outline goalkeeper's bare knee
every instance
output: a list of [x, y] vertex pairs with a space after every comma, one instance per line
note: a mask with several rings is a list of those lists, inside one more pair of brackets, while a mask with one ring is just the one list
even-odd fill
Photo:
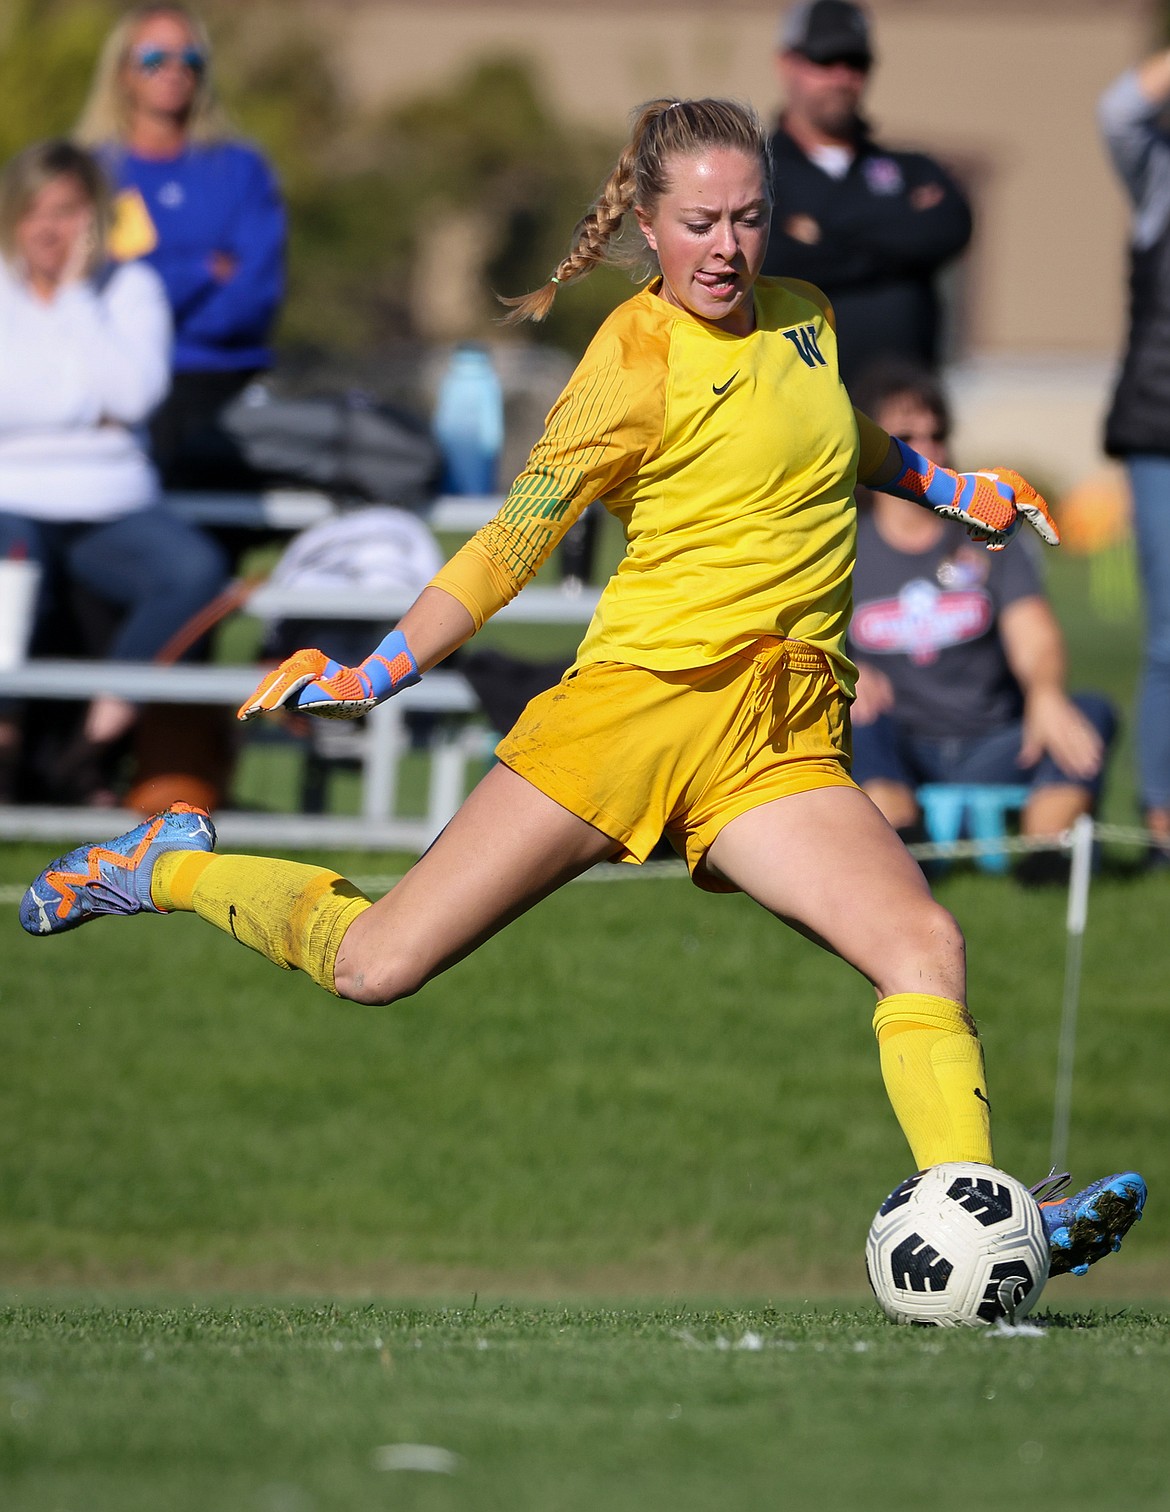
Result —
[[334, 975], [334, 989], [340, 997], [367, 1006], [386, 1006], [414, 995], [425, 983], [433, 973], [422, 960], [411, 960], [409, 952], [382, 948], [375, 951], [351, 943], [348, 935], [336, 961]]
[[966, 959], [965, 942], [960, 926], [949, 911], [931, 897], [906, 916], [885, 944], [873, 981], [880, 997], [900, 992], [931, 991], [962, 1000], [965, 990]]

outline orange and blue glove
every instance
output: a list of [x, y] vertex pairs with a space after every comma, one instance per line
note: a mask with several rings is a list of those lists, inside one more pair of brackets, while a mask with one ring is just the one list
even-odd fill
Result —
[[1014, 470], [998, 468], [972, 473], [958, 473], [935, 464], [895, 437], [894, 442], [902, 461], [902, 469], [891, 482], [881, 485], [881, 491], [918, 503], [944, 517], [961, 521], [971, 538], [985, 542], [989, 551], [1002, 550], [1025, 520], [1049, 546], [1059, 544], [1060, 534], [1046, 503], [1039, 493]]
[[393, 630], [357, 668], [346, 667], [314, 649], [297, 651], [266, 676], [248, 701], [239, 710], [237, 716], [242, 722], [282, 707], [327, 718], [357, 719], [394, 694], [420, 681], [421, 674], [402, 633]]

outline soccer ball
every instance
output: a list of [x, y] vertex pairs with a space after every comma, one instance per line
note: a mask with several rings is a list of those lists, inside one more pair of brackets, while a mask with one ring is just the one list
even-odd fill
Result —
[[892, 1321], [948, 1327], [974, 1327], [1022, 1318], [1036, 1304], [1048, 1275], [1049, 1249], [1037, 1200], [1020, 1181], [993, 1167], [970, 1162], [952, 1162], [929, 1167], [899, 1184], [882, 1204], [871, 1225], [865, 1250], [868, 1277], [880, 1307]]

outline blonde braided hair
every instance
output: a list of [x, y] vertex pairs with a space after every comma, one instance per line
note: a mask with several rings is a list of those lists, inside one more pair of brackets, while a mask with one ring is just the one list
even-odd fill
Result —
[[737, 102], [717, 99], [680, 100], [660, 97], [641, 106], [634, 115], [630, 139], [589, 210], [575, 228], [569, 251], [543, 286], [523, 296], [500, 299], [510, 309], [503, 322], [541, 321], [549, 314], [559, 288], [588, 275], [597, 265], [613, 257], [613, 245], [628, 212], [636, 206], [650, 216], [669, 185], [668, 163], [676, 156], [692, 156], [714, 147], [736, 148], [760, 159], [767, 184], [771, 184], [769, 141], [754, 110]]

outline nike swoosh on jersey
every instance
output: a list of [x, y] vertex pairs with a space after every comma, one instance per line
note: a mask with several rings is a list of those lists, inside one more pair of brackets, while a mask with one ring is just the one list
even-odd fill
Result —
[[733, 382], [738, 375], [738, 370], [722, 385], [712, 384], [712, 390], [715, 395], [720, 396], [727, 392]]

